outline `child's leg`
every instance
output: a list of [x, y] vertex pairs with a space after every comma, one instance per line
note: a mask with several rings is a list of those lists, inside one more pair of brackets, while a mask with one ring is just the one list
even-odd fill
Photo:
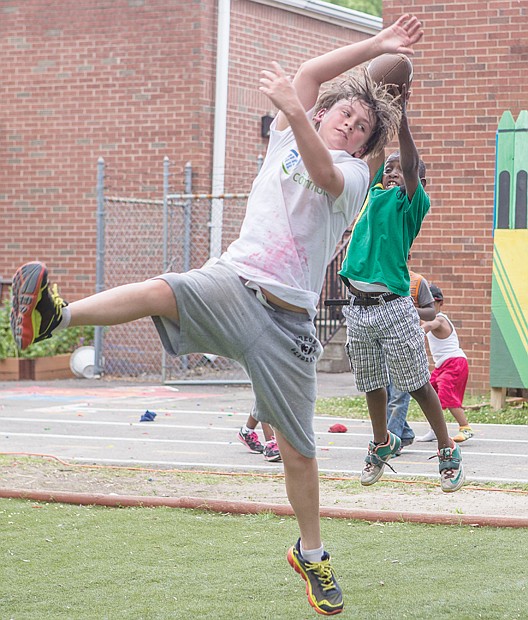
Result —
[[317, 459], [305, 457], [292, 447], [280, 433], [275, 433], [284, 465], [285, 481], [288, 498], [296, 516], [299, 526], [303, 548], [308, 550], [317, 549], [322, 546], [320, 527], [319, 500], [319, 481]]
[[449, 410], [461, 428], [462, 427], [469, 426], [469, 422], [462, 407], [449, 407]]
[[417, 401], [419, 405], [436, 435], [439, 449], [442, 448], [451, 447], [452, 443], [449, 436], [441, 404], [437, 394], [429, 382], [417, 390], [410, 392], [412, 397]]
[[266, 423], [261, 423], [263, 433], [266, 441], [268, 441], [272, 440], [275, 436], [274, 430], [273, 429], [270, 425]]
[[22, 265], [14, 275], [13, 280], [10, 321], [12, 333], [19, 349], [25, 349], [33, 343], [50, 337], [57, 328], [63, 328], [69, 325], [110, 325], [123, 323], [147, 316], [163, 315], [178, 321], [176, 301], [169, 285], [160, 280], [150, 280], [142, 283], [126, 285], [97, 294], [68, 306], [59, 295], [56, 285], [50, 285], [46, 266], [38, 261]]
[[170, 286], [162, 279], [152, 279], [139, 283], [129, 284], [110, 289], [72, 303], [68, 306], [71, 317], [70, 326], [91, 325], [115, 325], [125, 323], [149, 316], [164, 316], [177, 322], [179, 318], [176, 300]]
[[246, 422], [245, 426], [250, 430], [255, 430], [257, 425], [258, 425], [258, 421], [250, 414]]
[[366, 399], [373, 430], [374, 442], [379, 443], [385, 442], [387, 438], [387, 419], [386, 415], [387, 407], [387, 392], [385, 388], [380, 388], [372, 391], [366, 392]]

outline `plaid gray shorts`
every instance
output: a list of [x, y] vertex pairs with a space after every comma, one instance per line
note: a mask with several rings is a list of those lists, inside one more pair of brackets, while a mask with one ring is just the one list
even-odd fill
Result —
[[425, 385], [430, 378], [424, 333], [419, 324], [419, 318], [410, 295], [386, 302], [382, 298], [380, 305], [360, 306], [348, 305], [342, 311], [346, 318], [347, 330], [347, 339], [346, 348], [352, 370], [355, 375], [357, 386], [360, 391], [368, 392], [387, 386], [390, 380], [400, 391], [411, 392]]

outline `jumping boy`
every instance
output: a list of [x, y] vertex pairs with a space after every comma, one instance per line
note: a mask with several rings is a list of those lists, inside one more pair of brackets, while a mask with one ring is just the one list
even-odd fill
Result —
[[[403, 392], [399, 390], [390, 382], [387, 387], [387, 396], [388, 400], [387, 413], [387, 427], [390, 432], [399, 437], [401, 441], [399, 450], [396, 455], [400, 454], [403, 448], [412, 444], [415, 438], [415, 434], [407, 421], [407, 414], [411, 396], [408, 392]], [[434, 301], [429, 289], [429, 285], [426, 279], [422, 275], [409, 269], [410, 285], [410, 294], [417, 312], [420, 321], [431, 320], [435, 317]], [[421, 177], [422, 186], [425, 187], [426, 179]], [[409, 253], [408, 262], [412, 256]]]
[[[404, 86], [401, 95], [402, 116], [398, 136], [400, 150], [391, 154], [377, 172], [364, 205], [354, 225], [347, 252], [340, 274], [348, 285], [351, 295], [349, 306], [343, 309], [347, 324], [347, 351], [358, 389], [365, 392], [374, 435], [370, 443], [361, 476], [361, 484], [368, 486], [378, 481], [387, 463], [400, 449], [400, 438], [387, 430], [387, 386], [391, 379], [396, 388], [411, 395], [417, 401], [438, 438], [438, 456], [442, 491], [454, 492], [462, 486], [464, 478], [460, 449], [449, 437], [440, 402], [430, 383], [424, 335], [410, 292], [410, 283], [407, 259], [412, 244], [430, 207], [429, 197], [425, 192], [425, 166], [420, 158], [410, 131], [406, 112], [408, 93]], [[372, 160], [372, 170], [382, 161]]]
[[288, 562], [304, 578], [309, 602], [319, 614], [338, 614], [343, 608], [342, 592], [321, 540], [319, 510], [319, 486], [313, 418], [316, 395], [316, 363], [321, 351], [313, 321], [326, 267], [341, 236], [357, 214], [368, 188], [368, 166], [360, 157], [381, 151], [397, 130], [401, 110], [390, 93], [368, 80], [343, 79], [318, 99], [320, 85], [380, 54], [400, 52], [410, 54], [424, 32], [416, 16], [404, 15], [391, 26], [366, 40], [340, 48], [301, 64], [292, 82], [277, 63], [262, 73], [260, 90], [278, 107], [264, 163], [252, 187], [240, 235], [216, 262], [183, 274], [167, 273], [146, 281], [117, 287], [67, 305], [49, 286], [47, 270], [41, 263], [29, 263], [18, 269], [13, 281], [12, 331], [20, 349], [50, 336], [54, 330], [76, 325], [116, 325], [152, 315], [165, 349], [173, 356], [204, 350], [237, 360], [247, 371], [255, 396], [254, 418], [273, 426], [284, 465], [287, 495], [298, 520], [301, 538], [288, 551]]

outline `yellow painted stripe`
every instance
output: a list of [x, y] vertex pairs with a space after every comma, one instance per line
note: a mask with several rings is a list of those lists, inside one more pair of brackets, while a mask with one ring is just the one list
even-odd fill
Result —
[[528, 325], [526, 317], [528, 313], [528, 230], [497, 230], [495, 236], [494, 271], [498, 285], [510, 315], [524, 347], [528, 350]]
[[503, 266], [500, 262], [500, 257], [498, 251], [496, 259], [494, 263], [496, 279], [507, 309], [511, 318], [515, 328], [524, 348], [528, 350], [528, 330], [521, 311], [520, 310], [517, 299], [513, 290], [511, 284], [508, 280], [507, 274]]

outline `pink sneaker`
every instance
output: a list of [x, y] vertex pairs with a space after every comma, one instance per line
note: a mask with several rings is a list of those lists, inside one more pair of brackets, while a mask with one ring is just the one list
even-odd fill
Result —
[[272, 439], [266, 442], [264, 449], [264, 457], [266, 461], [271, 462], [281, 462], [281, 457], [280, 452], [276, 441], [273, 436]]
[[265, 449], [261, 442], [259, 441], [257, 433], [255, 431], [251, 431], [244, 433], [242, 427], [237, 435], [237, 439], [244, 445], [248, 448], [251, 453], [262, 454]]

